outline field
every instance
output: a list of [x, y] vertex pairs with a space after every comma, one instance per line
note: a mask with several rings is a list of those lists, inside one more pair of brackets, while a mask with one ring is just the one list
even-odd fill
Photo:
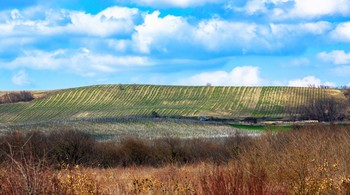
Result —
[[197, 87], [183, 86], [164, 86], [142, 85], [101, 85], [60, 90], [43, 92], [36, 92], [38, 97], [48, 96], [45, 98], [38, 98], [31, 102], [21, 102], [13, 104], [0, 104], [0, 124], [20, 124], [78, 119], [91, 118], [101, 118], [131, 116], [151, 116], [152, 110], [163, 117], [189, 117], [208, 116], [228, 119], [250, 117], [287, 117], [291, 115], [296, 115], [300, 113], [299, 106], [305, 104], [312, 99], [321, 99], [327, 97], [333, 97], [337, 99], [346, 99], [340, 90], [332, 89], [308, 88], [276, 87], [213, 87], [201, 86]]
[[53, 123], [49, 122], [34, 124], [6, 126], [0, 127], [0, 135], [5, 135], [6, 133], [15, 131], [22, 132], [36, 131], [45, 132], [49, 132], [66, 129], [86, 132], [92, 135], [98, 140], [103, 141], [113, 140], [115, 141], [130, 137], [145, 139], [153, 139], [169, 137], [175, 138], [183, 138], [187, 139], [194, 138], [216, 138], [233, 136], [237, 134], [246, 135], [260, 134], [262, 132], [254, 131], [246, 131], [246, 129], [238, 130], [238, 128], [220, 123], [201, 122], [192, 120], [166, 119], [158, 119], [147, 118], [143, 119], [120, 119], [106, 122], [96, 121], [80, 121], [58, 122]]

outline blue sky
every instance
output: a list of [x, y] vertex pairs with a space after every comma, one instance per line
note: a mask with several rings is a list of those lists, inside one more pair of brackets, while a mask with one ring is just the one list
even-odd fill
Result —
[[50, 1], [38, 0], [10, 0], [0, 2], [0, 90], [39, 89], [55, 89], [100, 84], [114, 84], [123, 83], [179, 85], [205, 85], [209, 82], [213, 85], [243, 86], [295, 86], [324, 85], [339, 86], [350, 85], [350, 0], [162, 0], [54, 0]]

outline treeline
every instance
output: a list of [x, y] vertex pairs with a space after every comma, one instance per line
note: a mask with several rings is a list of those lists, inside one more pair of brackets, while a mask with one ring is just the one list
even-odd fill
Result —
[[241, 146], [249, 145], [251, 138], [238, 136], [229, 138], [213, 139], [193, 139], [163, 138], [152, 140], [144, 140], [132, 138], [126, 138], [118, 142], [102, 142], [96, 141], [92, 135], [84, 132], [73, 130], [59, 130], [47, 134], [40, 132], [30, 132], [26, 133], [14, 132], [8, 134], [0, 138], [0, 162], [8, 163], [31, 159], [37, 163], [44, 164], [58, 168], [63, 165], [80, 165], [88, 167], [103, 167], [152, 166], [156, 167], [171, 164], [181, 165], [202, 162], [224, 163], [237, 157]]
[[32, 101], [34, 98], [33, 94], [31, 92], [25, 91], [22, 91], [18, 92], [11, 92], [4, 95], [0, 96], [0, 104], [10, 103], [23, 102]]

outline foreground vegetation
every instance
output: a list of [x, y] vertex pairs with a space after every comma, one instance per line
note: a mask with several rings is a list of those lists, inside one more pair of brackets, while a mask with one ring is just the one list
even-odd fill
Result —
[[[98, 86], [85, 87], [36, 93], [33, 97], [39, 97], [30, 102], [19, 102], [21, 99], [14, 101], [10, 97], [11, 103], [0, 104], [0, 124], [12, 124], [68, 120], [86, 118], [102, 118], [128, 116], [196, 117], [201, 116], [206, 116], [222, 118], [267, 117], [292, 117], [299, 116], [303, 111], [303, 105], [308, 104], [312, 101], [330, 98], [345, 102], [346, 98], [341, 90], [335, 89], [307, 88], [279, 87], [242, 87], [172, 86], [132, 85], [102, 85]], [[1, 96], [8, 99], [8, 95], [5, 94]]]
[[[126, 139], [120, 142], [97, 142], [89, 135], [81, 132], [71, 131], [52, 132], [47, 134], [36, 132], [7, 134], [1, 138], [1, 149], [0, 188], [2, 194], [350, 194], [350, 133], [350, 126], [307, 126], [277, 133], [266, 133], [257, 137], [238, 136], [234, 137], [217, 139], [173, 139], [175, 138], [149, 140], [135, 139]], [[94, 157], [90, 159], [86, 158], [95, 153], [109, 158]]]

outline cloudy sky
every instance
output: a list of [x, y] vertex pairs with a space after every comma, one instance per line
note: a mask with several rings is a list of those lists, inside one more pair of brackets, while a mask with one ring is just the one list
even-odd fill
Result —
[[236, 86], [263, 86], [267, 85], [284, 86], [330, 85], [335, 86], [350, 85], [350, 0], [88, 0], [2, 0], [0, 4], [0, 90], [37, 89], [54, 89], [99, 84], [116, 84], [123, 83], [181, 85], [202, 85], [206, 84]]

